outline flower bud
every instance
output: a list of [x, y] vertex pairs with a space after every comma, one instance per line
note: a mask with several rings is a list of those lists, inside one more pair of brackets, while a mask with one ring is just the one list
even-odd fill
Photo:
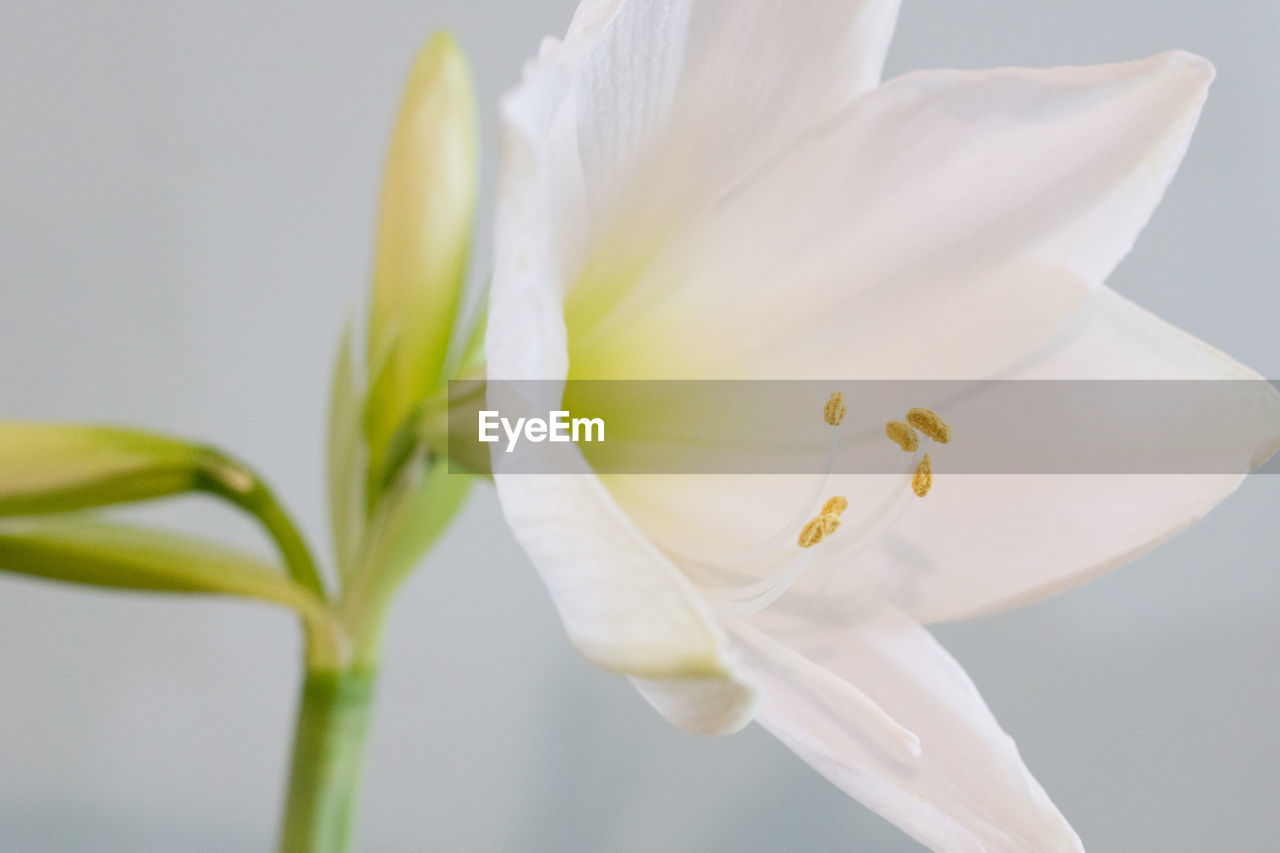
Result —
[[380, 465], [390, 443], [406, 418], [427, 395], [439, 389], [448, 378], [442, 375], [464, 283], [474, 219], [477, 185], [477, 130], [473, 86], [463, 54], [450, 36], [439, 33], [420, 51], [410, 74], [391, 140], [385, 172], [375, 264], [368, 341], [369, 394], [364, 416], [372, 466]]
[[[116, 428], [31, 422], [0, 422], [0, 515], [21, 515], [67, 511], [165, 496], [212, 486], [212, 480], [227, 480], [226, 474], [236, 474], [220, 462], [218, 456], [210, 450], [158, 435]], [[220, 483], [224, 488], [235, 488], [233, 480]], [[247, 478], [243, 488], [253, 486]]]

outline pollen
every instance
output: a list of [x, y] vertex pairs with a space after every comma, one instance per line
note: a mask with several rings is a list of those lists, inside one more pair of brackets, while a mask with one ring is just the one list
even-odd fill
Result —
[[915, 452], [919, 446], [919, 440], [916, 431], [906, 423], [899, 421], [892, 421], [885, 424], [885, 433], [892, 440], [905, 452]]
[[821, 517], [811, 519], [805, 524], [800, 533], [798, 539], [798, 543], [800, 547], [807, 548], [811, 547], [819, 543], [826, 535]]
[[907, 414], [907, 422], [913, 427], [940, 444], [948, 444], [951, 440], [951, 429], [937, 413], [931, 410], [923, 408], [912, 408]]
[[809, 520], [802, 529], [798, 538], [798, 543], [801, 547], [808, 548], [817, 544], [837, 530], [841, 523], [838, 514], [824, 512], [818, 516]]
[[820, 515], [830, 515], [841, 516], [848, 506], [848, 500], [843, 496], [833, 496], [823, 505]]
[[824, 408], [824, 419], [827, 424], [831, 426], [839, 426], [842, 422], [847, 412], [847, 409], [842, 392], [837, 391], [832, 393]]
[[912, 478], [912, 489], [917, 496], [923, 498], [929, 493], [933, 483], [932, 468], [930, 456], [927, 452], [921, 460]]

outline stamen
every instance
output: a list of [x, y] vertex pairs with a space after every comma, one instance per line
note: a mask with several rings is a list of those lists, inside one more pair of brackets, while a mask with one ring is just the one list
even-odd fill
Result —
[[814, 546], [833, 533], [840, 527], [840, 520], [837, 515], [824, 513], [810, 520], [802, 529], [798, 538], [798, 544], [805, 549]]
[[932, 486], [932, 469], [930, 455], [925, 453], [919, 464], [912, 478], [912, 489], [917, 496], [921, 498], [926, 497]]
[[[729, 616], [746, 616], [766, 608], [784, 594], [805, 570], [815, 553], [811, 543], [792, 555], [777, 572], [758, 581], [741, 586], [727, 588], [720, 584], [703, 587], [714, 600], [718, 611]], [[902, 478], [886, 491], [883, 499], [874, 509], [843, 528], [844, 532], [835, 552], [828, 552], [827, 557], [839, 556], [841, 560], [848, 560], [865, 550], [906, 511], [911, 495], [908, 487], [915, 461], [902, 469]], [[804, 526], [821, 533], [823, 526], [819, 515]], [[714, 563], [704, 564], [704, 568], [716, 567], [723, 569], [726, 561], [722, 558]]]
[[831, 426], [839, 426], [842, 422], [847, 412], [847, 408], [844, 401], [844, 398], [841, 392], [837, 391], [832, 393], [824, 408], [824, 419], [827, 424]]
[[823, 526], [821, 516], [808, 521], [802, 529], [798, 537], [798, 543], [800, 547], [805, 548], [811, 547], [819, 543], [826, 536]]
[[790, 549], [798, 528], [802, 527], [811, 508], [819, 498], [826, 487], [827, 481], [832, 471], [839, 446], [840, 430], [832, 429], [824, 462], [807, 495], [799, 504], [795, 514], [772, 535], [760, 542], [737, 551], [726, 553], [720, 548], [700, 553], [686, 547], [681, 549], [681, 556], [695, 565], [714, 567], [715, 571], [752, 562], [761, 554], [767, 553], [772, 549]]
[[936, 412], [923, 408], [912, 408], [907, 415], [907, 422], [933, 440], [941, 444], [948, 444], [951, 439], [951, 429]]
[[892, 421], [885, 424], [886, 435], [898, 445], [904, 452], [915, 452], [919, 446], [919, 440], [916, 431], [907, 424], [900, 421]]
[[848, 500], [843, 496], [833, 496], [823, 505], [820, 515], [832, 515], [841, 516], [848, 507]]
[[[791, 587], [817, 553], [812, 549], [841, 528], [840, 542], [823, 552], [823, 562], [838, 558], [845, 561], [866, 549], [904, 513], [913, 493], [923, 498], [932, 487], [932, 469], [930, 456], [918, 453], [919, 437], [908, 423], [894, 422], [885, 427], [891, 438], [895, 423], [914, 449], [900, 470], [900, 479], [886, 492], [878, 505], [842, 528], [841, 518], [850, 506], [845, 495], [830, 496], [818, 515], [805, 520], [806, 510], [818, 500], [832, 470], [839, 441], [839, 429], [832, 430], [826, 459], [808, 497], [802, 502], [793, 520], [762, 543], [729, 553], [719, 550], [697, 555], [684, 548], [678, 550], [683, 565], [722, 614], [744, 617], [768, 607]], [[907, 420], [923, 419], [926, 435], [944, 443], [950, 439], [950, 429], [935, 412], [913, 408]], [[731, 582], [726, 576], [741, 568], [751, 573], [762, 558], [779, 567], [761, 579], [742, 583]], [[838, 428], [847, 412], [842, 393], [834, 391], [824, 408], [824, 421]]]

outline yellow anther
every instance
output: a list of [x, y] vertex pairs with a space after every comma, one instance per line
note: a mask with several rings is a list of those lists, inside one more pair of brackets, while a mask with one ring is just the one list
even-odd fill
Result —
[[842, 393], [838, 391], [832, 393], [824, 408], [824, 419], [827, 424], [833, 426], [839, 426], [842, 422], [846, 414], [847, 410]]
[[949, 443], [951, 439], [951, 429], [936, 412], [923, 408], [912, 408], [907, 414], [906, 419], [909, 424], [936, 442], [943, 444]]
[[823, 529], [823, 525], [820, 517], [812, 519], [805, 524], [800, 533], [798, 539], [798, 543], [801, 547], [806, 548], [811, 547], [821, 541], [826, 535]]
[[926, 453], [919, 464], [912, 478], [912, 489], [917, 496], [923, 498], [928, 494], [932, 486], [932, 468], [930, 456]]
[[885, 424], [885, 433], [892, 440], [905, 452], [915, 452], [919, 446], [918, 434], [906, 423], [899, 421], [892, 421]]
[[841, 516], [848, 506], [848, 500], [843, 496], [833, 496], [823, 505], [820, 515], [830, 515]]
[[798, 544], [802, 547], [807, 548], [817, 544], [838, 529], [841, 523], [838, 515], [824, 513], [808, 521], [802, 529], [798, 538]]

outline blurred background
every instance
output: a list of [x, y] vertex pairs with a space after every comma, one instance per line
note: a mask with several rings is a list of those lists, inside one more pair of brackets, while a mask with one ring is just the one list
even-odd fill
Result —
[[[473, 61], [485, 122], [487, 197], [495, 160], [493, 104], [544, 35], [564, 31], [574, 0], [415, 0], [411, 2], [6, 1], [0, 30], [0, 416], [120, 421], [209, 438], [264, 469], [317, 543], [327, 543], [322, 465], [323, 417], [331, 355], [344, 315], [363, 304], [385, 140], [411, 54], [435, 27], [452, 27]], [[571, 650], [533, 570], [502, 524], [492, 489], [483, 486], [399, 600], [389, 634], [357, 843], [361, 851], [916, 851], [920, 847], [829, 785], [757, 728], [723, 739], [695, 739], [667, 725], [620, 679], [592, 669]], [[1102, 581], [1017, 613], [938, 628], [1091, 851], [1272, 851], [1280, 831], [1280, 668], [1279, 477], [1259, 476], [1191, 532]], [[260, 605], [96, 592], [0, 576], [0, 851], [269, 851], [274, 843], [295, 698], [300, 641], [290, 616]], [[1272, 0], [1157, 0], [973, 0], [956, 4], [906, 0], [889, 69], [1110, 62], [1179, 47], [1208, 55], [1220, 69], [1198, 136], [1166, 202], [1112, 282], [1124, 293], [1274, 378], [1280, 375], [1274, 319], [1279, 313], [1280, 131], [1280, 6]], [[249, 521], [195, 500], [147, 515], [261, 547]], [[487, 274], [488, 221], [483, 219], [474, 276]]]

